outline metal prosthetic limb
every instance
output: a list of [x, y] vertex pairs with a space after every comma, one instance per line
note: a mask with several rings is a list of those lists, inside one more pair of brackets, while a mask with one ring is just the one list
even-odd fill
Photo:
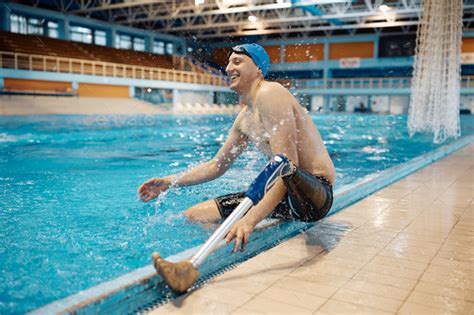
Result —
[[154, 264], [158, 272], [169, 286], [177, 292], [184, 292], [193, 285], [199, 275], [197, 270], [202, 263], [212, 252], [218, 248], [223, 239], [238, 220], [242, 218], [251, 207], [259, 202], [270, 188], [274, 185], [276, 181], [288, 168], [284, 167], [291, 164], [286, 156], [282, 155], [275, 155], [269, 162], [263, 170], [251, 184], [245, 195], [244, 199], [239, 205], [202, 246], [194, 256], [188, 261], [184, 260], [178, 263], [174, 263], [168, 262], [160, 258], [159, 254], [155, 253], [153, 255]]

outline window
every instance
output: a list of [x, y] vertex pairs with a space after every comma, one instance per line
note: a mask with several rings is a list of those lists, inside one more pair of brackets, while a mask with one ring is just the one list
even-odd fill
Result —
[[132, 49], [138, 51], [145, 51], [145, 39], [141, 37], [136, 37], [131, 35], [123, 34], [118, 34], [116, 37], [116, 48], [122, 49], [126, 49], [130, 50]]
[[102, 46], [106, 46], [107, 42], [107, 36], [105, 31], [99, 30], [94, 30], [94, 44]]
[[55, 38], [59, 38], [59, 30], [58, 23], [52, 21], [48, 21], [47, 26], [47, 36], [50, 37]]
[[59, 38], [59, 26], [56, 22], [40, 18], [32, 17], [28, 17], [14, 13], [10, 15], [10, 28], [11, 32], [16, 33], [24, 34], [45, 35], [49, 37], [55, 38]]
[[71, 40], [73, 41], [91, 44], [92, 42], [92, 30], [89, 28], [84, 27], [80, 26], [71, 26], [70, 29]]
[[166, 53], [170, 55], [172, 55], [174, 52], [174, 47], [173, 43], [167, 43], [166, 46]]
[[133, 50], [138, 51], [145, 51], [145, 39], [140, 37], [134, 37], [133, 40]]
[[30, 34], [43, 35], [44, 31], [44, 25], [45, 21], [44, 19], [32, 18], [28, 18], [28, 22], [27, 33]]
[[107, 39], [106, 32], [102, 30], [94, 30], [90, 28], [79, 26], [71, 26], [70, 28], [71, 40], [73, 41], [104, 46], [106, 45]]
[[416, 36], [412, 35], [401, 35], [399, 36], [384, 36], [380, 37], [379, 46], [379, 57], [399, 57], [412, 56], [415, 54], [416, 40]]
[[25, 34], [27, 34], [27, 20], [25, 16], [21, 16], [16, 14], [11, 14], [10, 17], [10, 26], [11, 32]]
[[159, 54], [163, 55], [165, 52], [165, 43], [161, 41], [155, 40], [154, 39], [152, 49], [153, 53]]
[[132, 49], [132, 38], [130, 35], [122, 34], [118, 34], [116, 37], [116, 48], [123, 49]]

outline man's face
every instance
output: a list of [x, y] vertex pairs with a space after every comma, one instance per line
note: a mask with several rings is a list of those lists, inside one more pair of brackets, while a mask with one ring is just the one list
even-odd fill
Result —
[[259, 69], [250, 57], [244, 54], [240, 54], [232, 53], [227, 64], [226, 71], [230, 79], [230, 88], [235, 91], [239, 93], [245, 92], [249, 90], [252, 84], [261, 74]]

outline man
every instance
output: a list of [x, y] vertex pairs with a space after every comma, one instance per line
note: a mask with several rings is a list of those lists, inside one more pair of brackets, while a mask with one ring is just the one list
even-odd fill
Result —
[[[285, 173], [267, 193], [259, 203], [251, 208], [243, 218], [235, 224], [225, 238], [227, 243], [235, 239], [234, 252], [240, 248], [244, 250], [256, 224], [269, 215], [285, 219], [299, 219], [305, 221], [315, 221], [324, 217], [328, 212], [332, 204], [332, 186], [335, 180], [335, 170], [318, 131], [310, 117], [288, 90], [278, 83], [263, 80], [269, 69], [269, 57], [264, 48], [256, 44], [246, 44], [233, 47], [226, 70], [230, 80], [230, 88], [238, 93], [243, 108], [237, 117], [226, 141], [213, 159], [189, 170], [183, 174], [149, 179], [137, 189], [141, 199], [146, 202], [152, 200], [171, 187], [180, 187], [194, 185], [212, 180], [222, 175], [252, 141], [260, 151], [270, 157], [280, 153], [286, 155], [292, 163]], [[189, 219], [204, 222], [214, 222], [227, 217], [244, 197], [243, 193], [225, 195], [196, 205], [183, 212]], [[154, 255], [155, 265], [158, 270], [163, 261], [158, 255]]]

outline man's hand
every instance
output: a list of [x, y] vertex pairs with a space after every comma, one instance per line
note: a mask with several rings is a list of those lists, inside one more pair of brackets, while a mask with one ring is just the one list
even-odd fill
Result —
[[235, 244], [232, 252], [237, 252], [240, 246], [242, 253], [245, 249], [245, 248], [249, 241], [250, 236], [253, 231], [255, 224], [253, 224], [247, 220], [244, 217], [236, 223], [226, 236], [224, 240], [229, 244], [235, 237]]
[[163, 192], [168, 189], [170, 185], [170, 181], [166, 178], [151, 178], [143, 183], [138, 189], [138, 193], [142, 201], [147, 202], [157, 197]]

